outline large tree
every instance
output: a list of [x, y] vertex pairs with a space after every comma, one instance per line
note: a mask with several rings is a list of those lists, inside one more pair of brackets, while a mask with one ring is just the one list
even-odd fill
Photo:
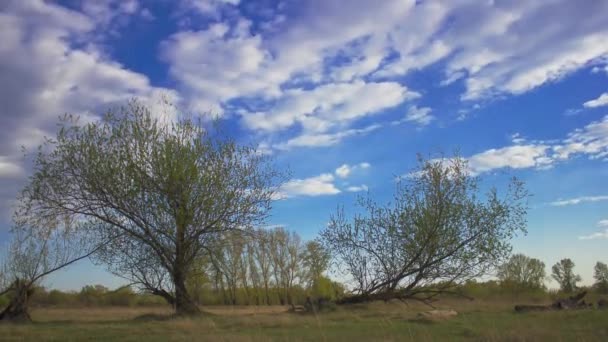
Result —
[[505, 263], [499, 267], [497, 275], [501, 282], [505, 285], [515, 286], [521, 289], [540, 289], [544, 287], [544, 280], [546, 276], [545, 268], [545, 264], [538, 259], [532, 258], [522, 254], [515, 254]]
[[143, 104], [133, 101], [124, 107], [107, 113], [101, 120], [83, 124], [71, 116], [64, 116], [56, 138], [46, 142], [37, 155], [34, 166], [35, 171], [22, 195], [32, 212], [42, 215], [59, 215], [74, 216], [99, 226], [95, 234], [106, 236], [122, 234], [122, 238], [106, 246], [103, 260], [111, 261], [112, 270], [128, 271], [124, 275], [140, 283], [154, 293], [161, 294], [174, 305], [178, 314], [194, 314], [200, 312], [187, 291], [186, 280], [195, 260], [203, 255], [216, 235], [260, 224], [266, 217], [275, 191], [281, 178], [268, 157], [258, 152], [255, 147], [243, 146], [207, 127], [200, 121], [186, 118], [175, 121], [159, 120]]
[[573, 292], [577, 287], [576, 283], [581, 281], [581, 276], [574, 273], [574, 268], [575, 264], [570, 258], [566, 258], [559, 261], [559, 262], [552, 266], [552, 277], [557, 281], [560, 286], [561, 290], [567, 293]]
[[358, 198], [362, 211], [349, 220], [342, 209], [332, 216], [328, 225], [321, 233], [323, 242], [336, 258], [340, 265], [353, 279], [353, 294], [344, 298], [342, 302], [356, 302], [380, 299], [416, 299], [426, 301], [441, 293], [448, 291], [456, 284], [487, 273], [498, 263], [510, 254], [510, 239], [515, 233], [525, 231], [526, 193], [521, 182], [514, 179], [504, 197], [500, 197], [495, 189], [490, 189], [483, 197], [479, 190], [479, 179], [470, 174], [466, 160], [456, 157], [430, 160], [419, 159], [419, 167], [402, 181], [398, 183], [393, 202], [386, 205], [379, 204], [368, 196]]

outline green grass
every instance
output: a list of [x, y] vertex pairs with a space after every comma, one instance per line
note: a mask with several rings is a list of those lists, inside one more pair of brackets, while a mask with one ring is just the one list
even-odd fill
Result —
[[160, 315], [169, 313], [168, 309], [150, 308], [37, 309], [32, 314], [35, 323], [26, 325], [0, 324], [0, 341], [83, 341], [90, 340], [115, 341], [284, 341], [443, 341], [608, 341], [608, 311], [590, 310], [517, 314], [511, 311], [511, 303], [473, 302], [452, 301], [443, 303], [441, 307], [454, 309], [460, 312], [457, 317], [449, 320], [432, 322], [419, 320], [415, 317], [419, 311], [429, 309], [418, 305], [406, 305], [402, 303], [377, 304], [343, 307], [334, 312], [317, 315], [303, 315], [286, 313], [282, 307], [261, 308], [249, 307], [232, 308], [226, 307], [210, 308], [207, 314], [196, 318], [181, 318], [161, 321], [149, 320], [135, 320], [137, 316], [150, 313]]

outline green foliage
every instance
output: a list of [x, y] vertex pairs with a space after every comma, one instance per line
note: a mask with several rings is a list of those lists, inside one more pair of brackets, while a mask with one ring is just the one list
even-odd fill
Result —
[[345, 290], [343, 285], [323, 276], [318, 276], [320, 277], [316, 278], [311, 287], [310, 290], [312, 297], [319, 298], [323, 298], [334, 301], [344, 296]]

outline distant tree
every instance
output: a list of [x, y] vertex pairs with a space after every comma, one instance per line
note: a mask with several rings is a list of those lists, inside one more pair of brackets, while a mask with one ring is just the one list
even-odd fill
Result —
[[544, 280], [546, 276], [544, 263], [538, 259], [528, 257], [522, 254], [515, 254], [505, 263], [499, 267], [497, 275], [503, 285], [507, 285], [514, 286], [521, 289], [540, 289], [544, 287]]
[[106, 246], [97, 260], [108, 264], [111, 271], [135, 282], [152, 293], [160, 295], [173, 305], [178, 314], [195, 314], [200, 312], [187, 290], [186, 281], [195, 260], [208, 252], [208, 244], [216, 235], [264, 223], [281, 178], [268, 156], [258, 153], [255, 147], [238, 145], [234, 140], [218, 135], [217, 131], [194, 119], [181, 119], [171, 122], [159, 119], [139, 102], [132, 101], [125, 108], [107, 113], [101, 120], [82, 124], [73, 116], [66, 116], [62, 121], [56, 138], [47, 141], [36, 156], [33, 175], [22, 195], [32, 213], [42, 216], [56, 215], [78, 216], [79, 220], [98, 226], [94, 233], [103, 236], [123, 236]]
[[303, 277], [306, 281], [308, 287], [312, 287], [322, 276], [329, 266], [330, 258], [330, 254], [320, 242], [312, 240], [305, 243], [301, 258], [302, 260]]
[[560, 286], [560, 289], [566, 293], [570, 293], [576, 290], [577, 286], [576, 283], [582, 280], [580, 276], [574, 273], [574, 268], [575, 264], [570, 258], [566, 258], [561, 260], [552, 267], [552, 277], [557, 281]]
[[604, 263], [600, 262], [597, 262], [594, 268], [594, 272], [595, 286], [600, 292], [604, 293], [608, 293], [608, 265]]
[[387, 205], [380, 205], [368, 197], [360, 197], [358, 202], [366, 213], [357, 215], [349, 222], [341, 208], [331, 217], [327, 228], [322, 231], [321, 235], [325, 245], [337, 259], [341, 268], [349, 273], [354, 281], [354, 294], [344, 298], [341, 302], [357, 302], [391, 298], [427, 300], [451, 290], [455, 285], [490, 272], [495, 265], [511, 254], [510, 239], [516, 233], [525, 231], [526, 200], [527, 196], [521, 181], [513, 180], [505, 197], [499, 197], [496, 190], [492, 189], [484, 196], [480, 196], [478, 179], [470, 174], [466, 161], [458, 156], [450, 159], [432, 160], [419, 159], [419, 168], [404, 180], [398, 183], [393, 202]]

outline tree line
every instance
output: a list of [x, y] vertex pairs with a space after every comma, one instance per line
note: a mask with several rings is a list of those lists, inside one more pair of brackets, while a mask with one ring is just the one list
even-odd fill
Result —
[[[541, 260], [521, 254], [515, 254], [506, 262], [498, 268], [497, 276], [503, 286], [509, 287], [514, 289], [529, 290], [537, 290], [546, 289], [545, 282], [548, 278], [545, 269], [545, 265]], [[551, 267], [551, 277], [558, 283], [560, 290], [565, 293], [572, 293], [580, 287], [576, 284], [581, 281], [581, 277], [574, 270], [575, 264], [570, 258], [563, 258]], [[608, 293], [608, 264], [598, 261], [594, 267], [594, 278], [595, 282], [592, 287], [601, 293]]]
[[[471, 173], [466, 160], [458, 156], [418, 159], [417, 168], [397, 182], [391, 203], [379, 203], [369, 194], [357, 197], [358, 208], [353, 216], [340, 207], [334, 212], [316, 240], [304, 244], [296, 233], [282, 229], [262, 230], [289, 174], [275, 166], [272, 156], [223, 134], [216, 126], [187, 117], [173, 121], [161, 120], [140, 102], [132, 101], [121, 108], [110, 110], [99, 121], [80, 123], [77, 117], [69, 115], [62, 117], [56, 137], [48, 140], [33, 154], [33, 172], [17, 199], [11, 242], [4, 254], [0, 275], [0, 296], [7, 293], [12, 298], [0, 318], [29, 320], [28, 303], [36, 286], [48, 274], [87, 257], [143, 292], [162, 298], [180, 315], [196, 315], [210, 300], [203, 295], [208, 289], [221, 296], [223, 303], [294, 304], [305, 294], [323, 295], [341, 304], [390, 299], [430, 301], [440, 295], [453, 292], [466, 281], [490, 274], [511, 255], [511, 237], [525, 233], [528, 194], [522, 181], [513, 178], [505, 189], [482, 186], [481, 179]], [[341, 286], [326, 278], [325, 272], [330, 262], [346, 286]], [[560, 277], [571, 277], [562, 271]]]

